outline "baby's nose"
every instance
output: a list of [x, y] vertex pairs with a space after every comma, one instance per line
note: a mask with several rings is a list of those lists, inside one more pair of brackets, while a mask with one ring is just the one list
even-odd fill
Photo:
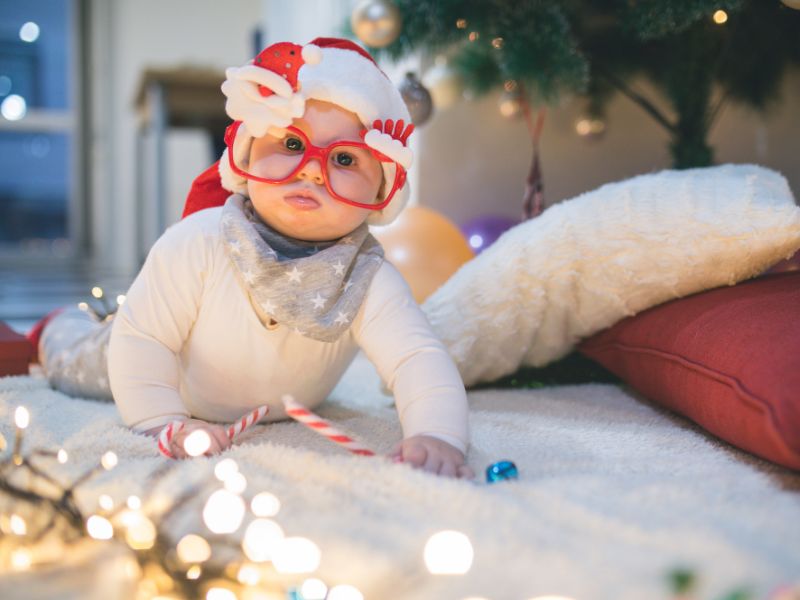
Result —
[[300, 170], [297, 176], [301, 179], [307, 179], [312, 181], [317, 184], [322, 185], [324, 182], [321, 163], [318, 159], [314, 158], [309, 160]]

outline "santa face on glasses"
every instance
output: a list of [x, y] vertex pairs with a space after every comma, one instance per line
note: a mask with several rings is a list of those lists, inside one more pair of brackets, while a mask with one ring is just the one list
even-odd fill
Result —
[[[246, 167], [248, 194], [260, 218], [284, 235], [310, 241], [325, 241], [341, 238], [360, 226], [373, 211], [367, 206], [378, 206], [384, 179], [381, 162], [367, 150], [347, 143], [360, 141], [364, 126], [354, 114], [330, 103], [310, 99], [303, 117], [294, 120], [291, 128], [253, 139]], [[323, 149], [318, 155], [305, 157], [306, 145]], [[269, 183], [258, 179], [281, 180], [281, 183]]]

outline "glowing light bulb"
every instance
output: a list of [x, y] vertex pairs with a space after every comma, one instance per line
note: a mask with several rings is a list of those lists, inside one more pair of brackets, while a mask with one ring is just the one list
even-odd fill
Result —
[[300, 589], [301, 594], [304, 600], [325, 600], [328, 592], [326, 584], [319, 579], [311, 578], [303, 582]]
[[336, 585], [328, 592], [327, 600], [363, 600], [363, 594], [355, 587], [348, 585]]
[[25, 520], [20, 516], [16, 514], [12, 514], [9, 522], [11, 531], [16, 535], [21, 536], [25, 535], [27, 533], [27, 529]]
[[726, 11], [720, 9], [716, 11], [713, 15], [713, 19], [716, 24], [721, 25], [728, 21], [728, 16]]
[[321, 557], [321, 553], [318, 547], [310, 539], [299, 537], [290, 537], [283, 540], [278, 546], [272, 560], [273, 564], [278, 571], [284, 573], [303, 573], [312, 572], [318, 568]]
[[206, 431], [197, 429], [199, 430], [192, 431], [184, 440], [184, 449], [189, 456], [195, 457], [203, 454], [211, 447], [211, 439], [209, 435]]
[[203, 519], [209, 529], [215, 533], [231, 533], [237, 530], [241, 524], [245, 511], [245, 504], [241, 497], [225, 489], [221, 489], [213, 493], [209, 498], [205, 505], [203, 512]]
[[100, 540], [105, 540], [113, 538], [113, 527], [109, 520], [99, 515], [92, 515], [87, 520], [87, 531], [91, 537]]
[[155, 526], [149, 518], [140, 512], [136, 511], [130, 511], [135, 515], [131, 518], [126, 531], [126, 541], [131, 548], [135, 550], [145, 550], [153, 547], [157, 533]]
[[212, 587], [208, 591], [206, 595], [206, 600], [237, 600], [237, 597], [235, 593], [227, 589], [223, 588]]
[[91, 291], [92, 296], [97, 299], [99, 299], [103, 297], [104, 293], [101, 287], [97, 286], [94, 286]]
[[235, 494], [241, 495], [245, 490], [247, 486], [246, 478], [240, 473], [236, 472], [227, 477], [224, 482], [224, 487], [229, 491]]
[[243, 584], [253, 586], [257, 585], [261, 579], [261, 575], [259, 569], [255, 566], [251, 564], [243, 564], [240, 568], [237, 574], [238, 581]]
[[137, 510], [141, 508], [141, 502], [140, 498], [134, 495], [132, 495], [127, 498], [126, 504], [129, 509], [133, 510]]
[[126, 297], [126, 296], [121, 294], [116, 297], [116, 301], [119, 306], [120, 306], [125, 303]]
[[191, 580], [195, 580], [199, 578], [202, 574], [202, 568], [198, 565], [193, 565], [187, 570], [186, 575], [187, 579]]
[[484, 240], [482, 236], [478, 234], [473, 234], [469, 239], [469, 243], [472, 248], [477, 249], [482, 247], [484, 243]]
[[114, 505], [113, 500], [109, 495], [105, 494], [99, 496], [98, 501], [99, 506], [103, 509], [107, 511], [112, 510]]
[[19, 36], [22, 41], [29, 43], [31, 43], [37, 40], [40, 34], [40, 27], [34, 22], [25, 22], [21, 27], [19, 31]]
[[238, 464], [232, 459], [226, 458], [217, 463], [214, 470], [215, 476], [223, 483], [230, 474], [238, 472]]
[[30, 422], [30, 415], [28, 410], [23, 406], [19, 406], [15, 411], [15, 424], [19, 429], [23, 429], [27, 428]]
[[89, 308], [88, 304], [85, 302], [79, 302], [78, 304], [78, 308], [82, 311], [86, 312]]
[[277, 551], [284, 539], [284, 533], [282, 529], [276, 522], [266, 519], [255, 519], [247, 526], [242, 544], [243, 549], [247, 557], [254, 562], [262, 562], [271, 560]]
[[101, 461], [102, 466], [107, 470], [113, 469], [118, 463], [118, 459], [116, 455], [113, 451], [108, 451], [102, 456]]
[[32, 560], [30, 552], [26, 549], [20, 548], [14, 550], [11, 555], [11, 560], [12, 568], [16, 570], [26, 570], [30, 568]]
[[68, 454], [66, 450], [62, 448], [57, 453], [57, 459], [59, 463], [64, 464], [68, 461]]
[[185, 563], [201, 563], [207, 561], [211, 556], [211, 548], [208, 542], [201, 536], [194, 534], [188, 534], [179, 541], [176, 548], [179, 559]]
[[251, 504], [251, 509], [254, 515], [258, 517], [271, 517], [276, 515], [280, 509], [280, 502], [278, 498], [269, 492], [262, 492], [253, 497]]
[[464, 574], [470, 569], [474, 555], [472, 546], [468, 537], [462, 533], [450, 530], [446, 530], [435, 534], [427, 541], [424, 552], [424, 560], [429, 571], [433, 574]]
[[4, 99], [0, 105], [0, 114], [9, 121], [15, 121], [20, 120], [27, 114], [27, 105], [26, 101], [22, 96], [15, 94], [10, 94]]

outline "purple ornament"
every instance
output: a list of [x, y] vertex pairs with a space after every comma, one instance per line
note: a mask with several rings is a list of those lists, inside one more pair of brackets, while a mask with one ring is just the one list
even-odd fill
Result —
[[473, 219], [462, 225], [461, 229], [465, 236], [470, 246], [477, 254], [493, 243], [504, 232], [520, 222], [508, 217], [496, 215], [484, 215]]

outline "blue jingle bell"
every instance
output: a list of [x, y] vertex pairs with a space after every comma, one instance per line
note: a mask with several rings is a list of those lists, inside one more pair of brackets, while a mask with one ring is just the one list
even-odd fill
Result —
[[512, 461], [506, 460], [502, 460], [488, 466], [486, 470], [486, 477], [487, 483], [493, 483], [499, 481], [518, 479], [518, 471], [516, 466]]

